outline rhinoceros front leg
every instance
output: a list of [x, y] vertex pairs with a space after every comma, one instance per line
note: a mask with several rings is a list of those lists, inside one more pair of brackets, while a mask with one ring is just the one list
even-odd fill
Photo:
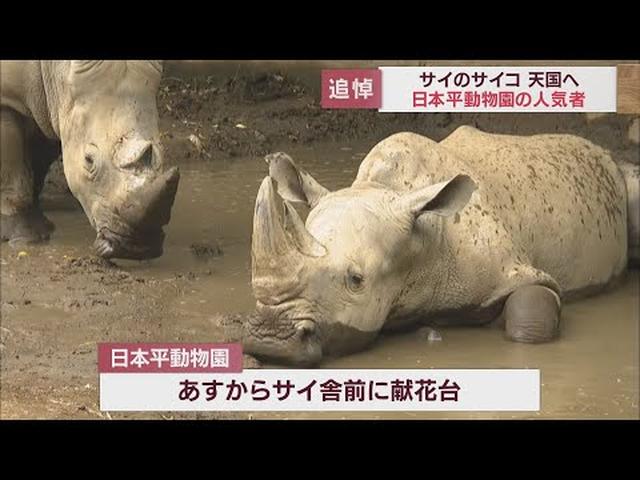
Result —
[[513, 341], [527, 343], [540, 343], [550, 341], [558, 335], [559, 331], [561, 308], [561, 299], [557, 292], [561, 291], [558, 283], [552, 276], [526, 263], [519, 263], [505, 269], [504, 283], [488, 300], [487, 305], [498, 303], [502, 304], [502, 312], [496, 319], [494, 325], [505, 329], [506, 337]]
[[561, 310], [561, 302], [559, 296], [550, 288], [540, 285], [529, 285], [519, 287], [508, 297], [504, 305], [503, 316], [506, 335], [508, 339], [518, 342], [531, 343], [540, 343], [549, 341], [558, 336]]
[[1, 217], [0, 232], [2, 241], [19, 242], [37, 242], [47, 240], [54, 225], [44, 216], [37, 203], [31, 160], [27, 152], [23, 119], [16, 113], [10, 109], [2, 108], [0, 112], [0, 213]]

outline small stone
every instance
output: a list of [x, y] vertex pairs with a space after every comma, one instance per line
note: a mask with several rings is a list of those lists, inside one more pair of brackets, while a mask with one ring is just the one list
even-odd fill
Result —
[[442, 341], [441, 335], [434, 329], [430, 327], [423, 327], [418, 330], [419, 337], [428, 340], [426, 341], [433, 342]]
[[188, 138], [191, 143], [195, 146], [197, 151], [201, 154], [204, 150], [204, 148], [202, 142], [199, 137], [194, 134], [191, 134]]
[[252, 356], [247, 354], [243, 354], [243, 369], [253, 369], [260, 368], [261, 364], [257, 359]]
[[427, 340], [431, 342], [438, 341], [442, 341], [442, 338], [438, 331], [432, 329], [427, 338]]

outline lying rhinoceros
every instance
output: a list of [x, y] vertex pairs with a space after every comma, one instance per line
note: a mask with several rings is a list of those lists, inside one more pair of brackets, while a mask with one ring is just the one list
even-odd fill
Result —
[[[475, 325], [502, 320], [508, 338], [522, 342], [545, 342], [557, 335], [562, 299], [582, 293], [593, 293], [613, 283], [623, 272], [627, 263], [627, 198], [624, 177], [606, 152], [588, 141], [571, 135], [506, 136], [485, 133], [463, 126], [439, 143], [413, 133], [398, 133], [378, 143], [365, 158], [351, 187], [330, 193], [283, 153], [268, 155], [269, 175], [261, 184], [255, 204], [252, 245], [252, 284], [258, 308], [243, 327], [245, 351], [257, 356], [301, 365], [317, 363], [323, 355], [341, 354], [361, 349], [373, 340], [381, 329], [395, 329], [424, 321]], [[291, 203], [303, 203], [311, 209], [305, 225]], [[285, 203], [281, 219], [275, 187]]]
[[38, 198], [56, 146], [61, 143], [64, 171], [70, 190], [80, 202], [97, 234], [95, 246], [97, 253], [104, 257], [135, 258], [152, 258], [161, 255], [164, 236], [162, 227], [168, 223], [179, 179], [178, 168], [167, 168], [162, 160], [156, 99], [162, 68], [161, 62], [143, 61], [3, 61], [0, 65], [0, 98], [1, 228], [2, 240], [40, 241], [48, 239], [53, 226], [40, 210]]

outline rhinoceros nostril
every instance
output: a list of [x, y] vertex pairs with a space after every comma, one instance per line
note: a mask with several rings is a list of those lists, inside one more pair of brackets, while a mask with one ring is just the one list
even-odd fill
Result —
[[311, 320], [302, 320], [297, 322], [295, 326], [298, 335], [302, 338], [306, 338], [314, 333], [316, 328], [315, 323]]
[[149, 168], [153, 166], [153, 148], [150, 143], [145, 149], [140, 156], [137, 163], [138, 166], [144, 168]]

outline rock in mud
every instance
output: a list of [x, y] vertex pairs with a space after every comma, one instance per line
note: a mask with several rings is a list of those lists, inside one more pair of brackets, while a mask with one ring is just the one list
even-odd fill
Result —
[[188, 138], [188, 139], [196, 148], [198, 152], [198, 153], [202, 153], [204, 149], [202, 142], [198, 136], [194, 134], [191, 134]]
[[261, 364], [257, 359], [250, 355], [244, 353], [243, 358], [243, 369], [254, 369], [261, 368]]
[[427, 340], [429, 342], [437, 342], [442, 341], [442, 337], [439, 332], [434, 329], [430, 327], [423, 327], [418, 330], [418, 334], [420, 338]]
[[201, 259], [206, 259], [210, 258], [219, 257], [223, 255], [223, 251], [219, 243], [215, 242], [216, 243], [194, 243], [190, 245], [190, 249], [192, 253], [196, 258]]
[[206, 148], [203, 142], [204, 137], [201, 135], [191, 134], [188, 138], [189, 142], [194, 146], [198, 155], [202, 157], [202, 156], [206, 157], [210, 159], [211, 155], [208, 153]]

